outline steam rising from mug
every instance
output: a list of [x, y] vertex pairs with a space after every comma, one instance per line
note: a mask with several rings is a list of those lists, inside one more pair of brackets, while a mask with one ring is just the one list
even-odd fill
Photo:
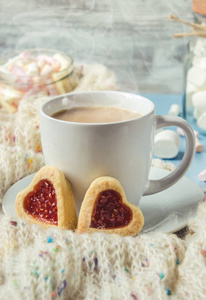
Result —
[[[54, 2], [50, 0], [44, 1], [37, 1], [33, 0], [27, 1], [12, 1], [1, 0], [1, 14], [0, 23], [4, 29], [0, 32], [0, 37], [4, 44], [0, 48], [2, 54], [15, 50], [34, 48], [50, 48], [60, 50], [67, 53], [73, 57], [75, 62], [94, 63], [104, 64], [116, 74], [121, 90], [148, 93], [152, 88], [152, 92], [160, 92], [160, 88], [164, 93], [182, 93], [182, 59], [181, 54], [186, 52], [187, 41], [171, 40], [173, 32], [180, 31], [182, 25], [168, 22], [168, 13], [177, 13], [181, 18], [181, 11], [185, 16], [186, 6], [185, 1], [181, 4], [179, 0], [175, 0], [171, 3], [164, 0], [130, 1], [97, 1], [93, 0], [85, 1], [70, 1], [62, 0]], [[178, 52], [181, 47], [181, 53]]]

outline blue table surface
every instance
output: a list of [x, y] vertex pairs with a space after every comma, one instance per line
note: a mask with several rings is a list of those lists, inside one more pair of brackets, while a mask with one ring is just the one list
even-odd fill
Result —
[[[206, 182], [203, 182], [198, 179], [198, 174], [205, 169], [206, 169], [206, 135], [201, 134], [200, 132], [199, 138], [200, 142], [204, 145], [204, 149], [203, 152], [199, 153], [195, 153], [194, 159], [193, 160], [188, 170], [185, 175], [186, 176], [198, 184], [201, 188], [205, 189], [206, 187]], [[156, 110], [156, 114], [159, 115], [167, 115], [172, 104], [179, 104], [182, 111], [182, 103], [183, 95], [179, 95], [147, 94], [142, 94], [142, 96], [146, 97], [151, 100], [155, 104]], [[183, 137], [179, 137], [181, 138], [181, 142], [179, 152], [177, 156], [175, 158], [171, 159], [164, 159], [165, 162], [171, 162], [175, 165], [177, 166], [180, 162], [183, 156], [185, 149], [185, 138]], [[189, 121], [189, 122], [193, 129], [197, 130], [196, 126], [195, 125], [192, 121]], [[176, 130], [176, 127], [171, 129]]]

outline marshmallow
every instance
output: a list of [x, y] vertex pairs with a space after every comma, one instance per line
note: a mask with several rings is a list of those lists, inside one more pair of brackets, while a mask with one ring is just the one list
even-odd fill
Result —
[[193, 104], [196, 109], [200, 112], [206, 112], [206, 90], [202, 91], [200, 91], [193, 94], [192, 99]]
[[5, 101], [4, 99], [5, 98], [0, 95], [0, 106], [2, 106], [7, 112], [12, 113], [16, 112], [17, 110], [17, 106], [15, 106], [12, 102], [11, 104]]
[[199, 180], [204, 181], [202, 182], [206, 181], [206, 169], [204, 170], [200, 173], [199, 174], [198, 176]]
[[162, 130], [155, 135], [154, 144], [154, 148], [153, 152], [155, 156], [162, 158], [174, 158], [178, 154], [180, 142], [180, 138], [178, 134], [175, 132], [171, 130]]
[[[9, 75], [11, 75], [11, 72], [7, 69], [9, 68], [7, 68], [3, 65], [0, 66], [0, 71], [1, 73]], [[2, 74], [1, 75], [2, 78]]]
[[55, 60], [54, 61], [52, 64], [52, 67], [55, 72], [58, 72], [60, 69], [61, 65], [59, 61]]
[[200, 142], [197, 136], [195, 136], [196, 144], [195, 151], [199, 153], [203, 151], [204, 147]]
[[[60, 53], [55, 53], [55, 55], [48, 55], [43, 53], [36, 56], [32, 52], [24, 51], [10, 59], [4, 64], [0, 66], [0, 75], [7, 83], [8, 79], [15, 86], [11, 88], [8, 84], [1, 83], [0, 88], [0, 108], [3, 107], [9, 112], [13, 112], [17, 109], [19, 101], [28, 97], [43, 96], [41, 95], [51, 96], [55, 96], [59, 94], [64, 94], [74, 89], [77, 82], [71, 79], [76, 75], [68, 76], [73, 70], [72, 59], [65, 57]], [[50, 82], [49, 86], [46, 85]]]
[[198, 87], [202, 87], [206, 85], [206, 70], [195, 66], [191, 67], [188, 71], [187, 76], [187, 80], [191, 83]]
[[22, 87], [20, 88], [25, 89], [26, 89], [26, 90], [30, 87], [28, 86], [33, 84], [32, 78], [29, 76], [22, 76], [17, 79], [17, 83], [21, 85]]
[[53, 96], [57, 96], [58, 94], [58, 92], [54, 84], [47, 84], [46, 87], [48, 94], [48, 95]]
[[69, 67], [70, 66], [70, 62], [64, 58], [61, 54], [57, 53], [53, 56], [54, 59], [58, 61], [61, 65], [60, 71], [61, 70], [63, 70]]
[[195, 137], [199, 138], [197, 137], [199, 137], [199, 132], [195, 130], [193, 130]]
[[199, 67], [203, 69], [205, 68], [206, 70], [206, 57], [202, 56], [194, 56], [192, 62], [193, 66]]
[[51, 74], [53, 71], [53, 69], [50, 65], [46, 64], [41, 71], [40, 75], [42, 76], [46, 76]]
[[27, 69], [27, 73], [31, 76], [38, 76], [39, 74], [39, 72], [38, 67], [36, 62], [30, 62], [32, 63], [28, 64]]
[[194, 51], [194, 54], [201, 57], [202, 55], [202, 57], [206, 55], [206, 50], [205, 52], [206, 47], [206, 43], [205, 39], [206, 38], [198, 37], [194, 46], [193, 53]]
[[25, 50], [26, 51], [21, 52], [19, 55], [20, 60], [22, 60], [28, 62], [33, 60], [33, 57], [32, 57], [30, 52]]
[[54, 59], [53, 57], [43, 54], [41, 54], [36, 57], [37, 61], [42, 60], [47, 61], [45, 62], [51, 65], [53, 63]]
[[68, 74], [66, 69], [65, 71], [63, 71], [59, 73], [52, 73], [51, 77], [52, 77], [54, 83], [57, 90], [59, 94], [65, 94], [66, 92], [64, 84], [66, 78], [63, 80], [61, 79], [67, 76]]
[[16, 76], [20, 77], [23, 76], [27, 76], [27, 74], [23, 68], [18, 66], [13, 66], [11, 69], [11, 73]]
[[3, 96], [4, 94], [4, 100], [8, 102], [8, 101], [12, 101], [12, 102], [20, 100], [23, 94], [23, 93], [9, 86], [7, 86], [4, 91]]
[[193, 84], [189, 82], [187, 82], [186, 89], [186, 102], [188, 107], [194, 106], [192, 104], [192, 97], [194, 93], [198, 91], [198, 88]]
[[178, 116], [180, 112], [180, 106], [178, 104], [175, 104], [171, 105], [168, 115], [169, 113], [169, 115]]
[[58, 81], [54, 83], [57, 91], [58, 91], [59, 94], [65, 94], [66, 92], [63, 84], [62, 81]]
[[197, 123], [198, 127], [204, 130], [206, 130], [206, 112], [205, 112], [198, 118]]
[[46, 61], [44, 59], [40, 59], [37, 61], [37, 65], [40, 71], [41, 71], [46, 64]]
[[16, 62], [20, 60], [20, 56], [18, 55], [12, 58], [9, 58], [8, 61], [3, 65], [9, 69], [11, 69], [16, 63]]
[[24, 64], [25, 62], [19, 60], [15, 62], [15, 66], [19, 67], [24, 69]]
[[193, 115], [194, 119], [197, 119], [195, 120], [199, 119], [202, 114], [202, 112], [201, 112], [196, 108], [194, 108]]

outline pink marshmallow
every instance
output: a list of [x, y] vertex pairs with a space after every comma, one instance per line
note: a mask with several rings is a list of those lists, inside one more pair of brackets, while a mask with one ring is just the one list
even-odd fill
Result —
[[11, 105], [19, 106], [18, 105], [17, 101], [31, 97], [57, 96], [59, 94], [54, 84], [52, 84], [53, 80], [52, 75], [60, 70], [61, 64], [58, 60], [51, 56], [46, 54], [40, 54], [37, 56], [32, 53], [32, 52], [25, 50], [11, 59], [10, 59], [1, 67], [1, 71], [13, 78], [14, 88], [12, 89], [3, 84], [0, 85], [0, 96]]
[[40, 75], [42, 76], [46, 76], [51, 74], [53, 71], [53, 69], [50, 65], [46, 64], [41, 71]]
[[[179, 126], [177, 129], [177, 133], [181, 136], [185, 136], [184, 132]], [[195, 136], [198, 137], [199, 137], [199, 132], [195, 130], [193, 130]]]
[[40, 70], [41, 71], [46, 64], [46, 61], [44, 59], [40, 59], [37, 61], [37, 65]]
[[31, 54], [30, 52], [25, 50], [26, 51], [21, 52], [19, 56], [19, 58], [25, 61], [31, 60], [32, 59]]
[[55, 60], [54, 61], [52, 64], [52, 65], [54, 72], [58, 72], [60, 69], [61, 65], [59, 61]]
[[[198, 138], [199, 136], [199, 132], [195, 130], [194, 129], [194, 133], [196, 142], [196, 146], [195, 151], [199, 153], [203, 151], [204, 147], [200, 142]], [[177, 133], [181, 136], [185, 136], [184, 131], [182, 129], [178, 127], [177, 129]]]
[[195, 130], [194, 129], [194, 134], [198, 139], [199, 136], [199, 132]]
[[205, 182], [206, 180], [206, 169], [204, 170], [200, 173], [199, 174], [198, 176], [199, 180]]
[[177, 127], [177, 133], [181, 136], [185, 136], [184, 131], [179, 127]]
[[28, 86], [33, 84], [32, 78], [29, 76], [24, 76], [26, 77], [21, 77], [17, 79], [17, 83], [23, 86], [24, 85], [28, 85]]
[[55, 59], [53, 57], [43, 54], [41, 54], [37, 56], [36, 59], [37, 61], [41, 60], [45, 60], [47, 63], [51, 65], [54, 61]]
[[48, 95], [53, 96], [57, 96], [58, 94], [58, 92], [54, 84], [50, 84], [46, 85], [46, 90], [47, 88]]
[[196, 143], [196, 149], [195, 149], [197, 153], [198, 151], [198, 153], [203, 151], [204, 147], [200, 142], [198, 138], [199, 137], [195, 137]]
[[11, 69], [11, 73], [16, 76], [19, 77], [24, 76], [28, 76], [24, 69], [18, 66], [13, 66]]
[[31, 84], [29, 85], [24, 83], [20, 80], [18, 79], [15, 85], [15, 88], [20, 91], [22, 92], [26, 92], [31, 88]]

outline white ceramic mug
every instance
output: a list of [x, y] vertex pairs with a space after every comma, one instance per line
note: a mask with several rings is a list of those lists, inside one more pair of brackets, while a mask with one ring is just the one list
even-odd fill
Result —
[[[153, 194], [161, 191], [169, 187], [179, 180], [185, 173], [189, 166], [194, 156], [195, 142], [193, 131], [188, 123], [181, 118], [170, 116], [156, 116], [154, 103], [141, 96], [134, 94], [120, 92], [102, 91], [90, 92], [71, 93], [57, 97], [48, 101], [41, 106], [40, 111], [40, 128], [43, 152], [46, 164], [54, 165], [62, 171], [71, 184], [76, 206], [77, 212], [79, 212], [81, 204], [87, 189], [93, 180], [101, 176], [110, 176], [119, 180], [123, 187], [128, 201], [137, 205], [143, 195]], [[152, 150], [155, 130], [167, 126], [178, 126], [184, 130], [186, 141], [186, 148], [184, 156], [178, 167], [166, 177], [158, 180], [148, 180], [152, 156]], [[135, 119], [111, 123], [77, 123], [59, 120], [50, 116], [58, 111], [73, 107], [78, 107], [80, 106], [109, 106], [127, 109], [140, 113], [142, 116]]]

